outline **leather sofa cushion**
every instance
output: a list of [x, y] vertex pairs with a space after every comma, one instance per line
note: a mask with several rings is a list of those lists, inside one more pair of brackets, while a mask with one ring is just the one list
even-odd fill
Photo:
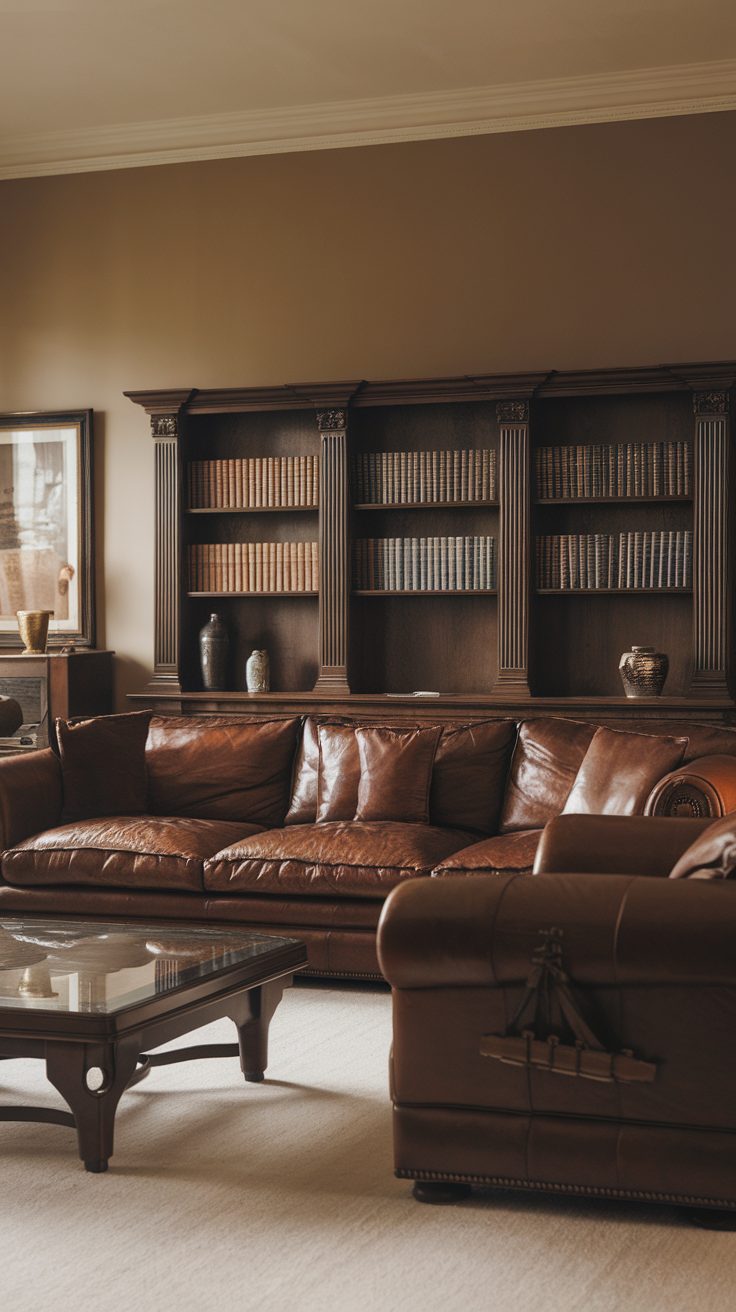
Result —
[[704, 880], [736, 878], [736, 812], [732, 812], [709, 826], [686, 850], [670, 872], [670, 879], [696, 879]]
[[430, 795], [430, 820], [432, 824], [452, 826], [492, 834], [497, 832], [511, 757], [517, 737], [516, 721], [512, 720], [495, 720], [444, 728], [435, 756]]
[[561, 813], [625, 815], [642, 815], [650, 791], [660, 779], [678, 766], [688, 743], [688, 739], [639, 734], [598, 727]]
[[2, 872], [5, 880], [12, 885], [65, 885], [78, 884], [127, 888], [203, 890], [203, 861], [221, 848], [258, 832], [258, 826], [200, 819], [114, 816], [69, 824], [41, 833], [2, 854]]
[[518, 739], [514, 753], [499, 828], [500, 833], [544, 827], [548, 820], [562, 811], [596, 729], [596, 725], [553, 717], [526, 721], [520, 725]]
[[207, 891], [291, 895], [309, 894], [323, 896], [382, 897], [403, 879], [429, 875], [433, 867], [454, 851], [467, 846], [472, 834], [420, 824], [351, 821], [333, 822], [272, 830], [237, 842], [204, 862], [204, 884]]
[[354, 727], [350, 725], [320, 724], [318, 730], [318, 774], [316, 823], [330, 821], [354, 819], [357, 807], [361, 768], [359, 749]]
[[429, 726], [401, 732], [386, 728], [360, 728], [355, 730], [360, 756], [360, 780], [355, 820], [360, 821], [392, 821], [421, 824], [429, 822], [429, 797], [434, 759], [442, 728]]
[[147, 781], [145, 747], [152, 713], [147, 711], [97, 717], [72, 724], [57, 718], [56, 727], [62, 770], [63, 806], [61, 819], [63, 823], [90, 818], [120, 814], [143, 814], [147, 808]]
[[479, 875], [508, 872], [531, 873], [543, 829], [521, 831], [487, 838], [452, 854], [437, 866], [432, 873], [433, 877], [468, 875]]
[[321, 724], [345, 724], [345, 717], [319, 717], [309, 716], [304, 719], [301, 737], [295, 758], [293, 774], [290, 805], [284, 820], [284, 825], [315, 823], [317, 816], [318, 800], [319, 747], [318, 730]]
[[298, 719], [251, 720], [234, 717], [154, 717], [151, 722], [146, 750], [149, 787], [149, 809], [152, 814], [247, 822], [262, 826], [281, 826], [289, 803], [289, 791], [299, 723]]

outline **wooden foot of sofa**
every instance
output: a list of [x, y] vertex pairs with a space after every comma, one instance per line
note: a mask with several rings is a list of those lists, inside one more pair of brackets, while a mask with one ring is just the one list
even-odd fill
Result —
[[703, 1229], [721, 1231], [736, 1231], [736, 1212], [729, 1209], [703, 1208], [697, 1208], [689, 1211], [689, 1217], [693, 1225]]
[[448, 1204], [460, 1201], [468, 1197], [471, 1193], [471, 1186], [465, 1183], [445, 1182], [430, 1182], [417, 1180], [414, 1184], [412, 1193], [415, 1199], [423, 1203], [438, 1204]]

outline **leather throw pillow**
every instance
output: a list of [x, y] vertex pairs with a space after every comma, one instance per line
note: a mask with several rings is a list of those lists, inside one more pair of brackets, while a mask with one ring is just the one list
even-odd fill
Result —
[[359, 750], [354, 727], [347, 725], [326, 725], [320, 724], [318, 728], [319, 756], [317, 824], [329, 821], [352, 820], [356, 813], [361, 770]]
[[705, 880], [736, 878], [736, 812], [732, 812], [708, 827], [682, 855], [670, 873], [671, 879], [691, 878]]
[[641, 815], [652, 788], [660, 779], [678, 766], [688, 745], [688, 738], [641, 734], [600, 727], [595, 733], [578, 772], [575, 782], [561, 813], [628, 815]]
[[79, 820], [112, 815], [133, 815], [145, 813], [147, 809], [147, 775], [145, 749], [152, 712], [144, 711], [95, 718], [72, 724], [57, 718], [56, 727], [62, 770], [63, 798], [62, 823], [69, 823]]
[[354, 818], [358, 821], [394, 821], [410, 823], [429, 823], [429, 797], [434, 759], [442, 729], [436, 726], [400, 732], [385, 728], [360, 728], [355, 730], [360, 757], [360, 778], [357, 807]]

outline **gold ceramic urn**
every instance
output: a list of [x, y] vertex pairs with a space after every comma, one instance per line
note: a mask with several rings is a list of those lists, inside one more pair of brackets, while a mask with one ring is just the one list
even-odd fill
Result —
[[25, 644], [23, 655], [46, 654], [49, 620], [54, 614], [54, 610], [32, 610], [24, 611], [20, 610], [16, 612], [20, 635]]

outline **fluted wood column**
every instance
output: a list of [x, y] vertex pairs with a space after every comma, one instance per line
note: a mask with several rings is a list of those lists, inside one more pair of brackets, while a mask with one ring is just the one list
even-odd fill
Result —
[[347, 519], [348, 514], [347, 437], [347, 409], [317, 409], [317, 420], [321, 436], [319, 511], [319, 669], [315, 691], [339, 694], [349, 693], [347, 670], [349, 575]]
[[178, 486], [178, 413], [151, 415], [151, 428], [155, 446], [155, 557], [154, 598], [154, 674], [148, 688], [164, 688], [169, 691], [180, 691], [179, 670], [179, 592], [180, 516]]
[[495, 691], [509, 693], [521, 698], [530, 697], [528, 677], [530, 542], [530, 502], [529, 407], [526, 399], [498, 403], [496, 409], [500, 427], [499, 478], [498, 623], [499, 670]]
[[694, 550], [693, 573], [694, 613], [694, 671], [689, 693], [695, 697], [728, 697], [727, 676], [729, 657], [728, 649], [730, 577], [728, 541], [728, 521], [730, 494], [729, 427], [729, 391], [694, 392], [695, 430], [694, 459]]

